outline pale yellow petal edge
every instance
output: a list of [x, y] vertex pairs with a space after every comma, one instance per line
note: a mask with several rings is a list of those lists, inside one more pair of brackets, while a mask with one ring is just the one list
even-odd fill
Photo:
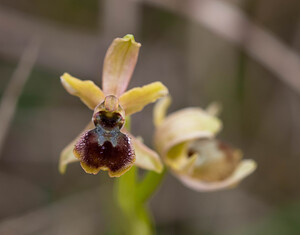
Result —
[[141, 168], [147, 170], [151, 170], [161, 174], [162, 171], [164, 166], [159, 156], [156, 152], [144, 145], [141, 139], [139, 138], [134, 137], [131, 133], [126, 132], [126, 133], [130, 138], [134, 148], [136, 157], [135, 165]]
[[89, 122], [80, 134], [70, 143], [63, 149], [60, 155], [59, 166], [59, 171], [62, 175], [63, 174], [66, 172], [67, 165], [70, 163], [74, 162], [79, 161], [75, 156], [73, 153], [73, 150], [75, 145], [77, 141], [83, 133], [93, 128], [94, 126], [92, 122]]
[[174, 172], [174, 174], [179, 180], [183, 182], [183, 184], [192, 189], [201, 192], [206, 192], [219, 190], [228, 188], [232, 188], [237, 185], [240, 181], [249, 175], [254, 172], [257, 167], [257, 165], [255, 161], [250, 159], [245, 159], [240, 162], [236, 169], [231, 176], [222, 181], [216, 182], [208, 182], [202, 181], [199, 179], [193, 178], [189, 176]]

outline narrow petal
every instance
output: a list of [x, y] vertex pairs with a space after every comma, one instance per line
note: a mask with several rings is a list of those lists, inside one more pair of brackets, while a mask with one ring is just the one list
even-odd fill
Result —
[[90, 109], [94, 109], [104, 98], [105, 96], [101, 89], [91, 81], [89, 80], [83, 81], [74, 77], [67, 73], [64, 73], [61, 77], [61, 82], [64, 87], [71, 95], [78, 96], [84, 104], [86, 104]]
[[220, 131], [222, 125], [220, 120], [215, 117], [210, 115], [201, 109], [199, 108], [188, 108], [176, 112], [170, 115], [161, 123], [156, 130], [154, 138], [156, 148], [158, 152], [161, 156], [165, 156], [168, 151], [174, 146], [181, 143], [195, 139], [204, 138], [209, 138], [213, 137], [216, 133]]
[[134, 147], [136, 156], [136, 160], [135, 164], [139, 167], [147, 170], [151, 170], [157, 172], [157, 173], [161, 173], [163, 169], [163, 165], [160, 159], [160, 158], [156, 152], [152, 150], [142, 143], [142, 141], [130, 135], [131, 140]]
[[154, 107], [153, 114], [154, 125], [157, 127], [162, 123], [166, 116], [167, 110], [169, 107], [171, 103], [171, 97], [169, 96], [167, 96], [161, 99], [156, 103]]
[[135, 161], [135, 155], [130, 139], [127, 135], [117, 131], [113, 131], [107, 134], [102, 131], [100, 127], [97, 127], [94, 129], [86, 132], [81, 136], [76, 144], [73, 152], [75, 156], [80, 160], [82, 168], [88, 173], [93, 174], [97, 174], [101, 170], [108, 170], [109, 176], [112, 177], [119, 177], [131, 168]]
[[125, 111], [126, 116], [127, 116], [140, 111], [148, 104], [154, 102], [158, 99], [168, 94], [168, 89], [160, 82], [155, 82], [145, 86], [132, 89], [123, 94], [120, 98], [120, 104], [123, 108]]
[[94, 126], [91, 121], [88, 124], [80, 134], [69, 144], [63, 149], [60, 156], [59, 165], [59, 170], [61, 174], [64, 174], [66, 170], [68, 164], [79, 160], [74, 156], [73, 151], [75, 145], [78, 140], [83, 133], [94, 128]]
[[201, 181], [198, 179], [187, 175], [181, 174], [176, 174], [176, 178], [177, 177], [188, 187], [194, 190], [202, 192], [209, 191], [214, 191], [223, 189], [227, 188], [231, 188], [235, 186], [244, 178], [251, 174], [256, 168], [256, 163], [252, 160], [248, 159], [246, 160], [242, 160], [239, 164], [236, 169], [231, 176], [222, 181], [214, 182], [209, 182]]
[[113, 41], [108, 50], [105, 57], [103, 68], [103, 84], [102, 88], [106, 95], [111, 95], [120, 96], [126, 89], [133, 73], [137, 61], [140, 45], [142, 44], [135, 42], [133, 35], [127, 35], [122, 38], [117, 38]]

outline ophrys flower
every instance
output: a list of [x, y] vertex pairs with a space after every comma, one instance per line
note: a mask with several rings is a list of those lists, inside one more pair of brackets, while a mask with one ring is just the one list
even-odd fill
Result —
[[256, 163], [251, 159], [242, 160], [242, 152], [239, 150], [214, 138], [217, 133], [221, 130], [222, 124], [220, 120], [214, 115], [218, 112], [216, 106], [210, 106], [207, 111], [199, 108], [188, 108], [178, 111], [166, 116], [166, 112], [171, 100], [167, 97], [162, 99], [155, 105], [154, 112], [154, 120], [156, 127], [154, 139], [156, 149], [166, 164], [171, 170], [177, 178], [187, 186], [198, 191], [208, 191], [221, 189], [231, 187], [235, 185], [245, 177], [253, 172], [256, 167]]
[[109, 47], [104, 60], [102, 82], [103, 91], [91, 81], [82, 81], [66, 73], [61, 76], [61, 81], [66, 90], [71, 94], [79, 97], [90, 109], [94, 110], [92, 120], [81, 134], [63, 150], [60, 160], [60, 171], [64, 172], [68, 163], [79, 160], [83, 169], [88, 173], [96, 174], [101, 170], [107, 170], [111, 177], [119, 176], [126, 172], [134, 163], [143, 168], [160, 172], [163, 167], [158, 155], [147, 147], [123, 128], [125, 121], [125, 117], [142, 110], [144, 106], [168, 94], [167, 88], [161, 82], [155, 82], [145, 86], [125, 91], [130, 80], [136, 64], [140, 47], [140, 43], [135, 42], [133, 35], [127, 35], [122, 38], [116, 38]]

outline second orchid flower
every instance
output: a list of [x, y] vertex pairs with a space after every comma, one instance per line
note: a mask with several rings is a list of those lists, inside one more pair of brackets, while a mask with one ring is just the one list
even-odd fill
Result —
[[187, 108], [178, 111], [166, 116], [167, 109], [171, 102], [170, 96], [162, 99], [155, 105], [154, 112], [154, 121], [156, 128], [154, 139], [156, 149], [173, 174], [184, 184], [188, 187], [197, 191], [213, 191], [233, 187], [256, 169], [256, 163], [250, 159], [243, 160], [241, 151], [216, 139], [215, 136], [222, 128], [222, 122], [215, 116], [219, 112], [217, 107], [214, 103], [206, 110], [198, 108]]

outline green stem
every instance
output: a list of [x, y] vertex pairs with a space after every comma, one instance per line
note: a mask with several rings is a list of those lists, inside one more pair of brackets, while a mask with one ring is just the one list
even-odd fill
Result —
[[152, 171], [147, 172], [147, 173], [143, 179], [138, 185], [137, 189], [138, 199], [139, 199], [141, 203], [145, 203], [151, 196], [155, 192], [157, 188], [160, 184], [164, 177], [166, 172], [165, 167], [163, 171], [163, 172], [159, 174]]
[[[155, 233], [154, 221], [148, 209], [147, 204], [148, 201], [157, 189], [161, 182], [165, 174], [165, 171], [160, 174], [150, 171], [145, 174], [141, 180], [138, 179], [138, 170], [134, 165], [129, 171], [116, 180], [115, 195], [116, 200], [124, 218], [122, 218], [123, 224], [123, 229], [122, 234], [139, 235], [141, 234], [146, 235], [150, 235]], [[128, 131], [130, 128], [130, 119], [126, 121], [126, 127]]]
[[137, 176], [137, 168], [132, 166], [132, 169], [128, 172], [119, 178], [116, 182], [116, 196], [117, 202], [121, 210], [124, 217], [124, 224], [123, 233], [135, 235], [143, 234], [147, 235], [153, 234], [155, 230], [152, 217], [149, 211], [147, 206], [147, 202], [156, 190], [160, 184], [165, 173], [159, 174], [152, 172], [148, 172], [142, 180], [138, 183]]

